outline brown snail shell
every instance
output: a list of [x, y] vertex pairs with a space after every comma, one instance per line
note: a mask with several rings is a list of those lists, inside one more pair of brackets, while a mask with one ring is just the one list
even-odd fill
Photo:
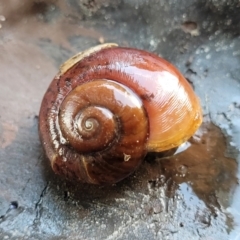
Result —
[[76, 55], [67, 61], [61, 68], [59, 73], [53, 80], [43, 98], [39, 118], [39, 132], [43, 147], [54, 171], [70, 179], [97, 184], [115, 183], [130, 175], [141, 163], [147, 152], [161, 152], [178, 146], [193, 135], [202, 122], [202, 114], [199, 101], [188, 82], [175, 67], [165, 60], [151, 53], [141, 50], [119, 47], [115, 44], [110, 43], [97, 46]]

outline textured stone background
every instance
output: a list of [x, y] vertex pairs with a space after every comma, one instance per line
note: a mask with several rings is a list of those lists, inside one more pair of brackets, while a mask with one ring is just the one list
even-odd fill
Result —
[[[0, 239], [157, 239], [201, 239], [236, 240], [240, 239], [240, 214], [239, 210], [240, 192], [239, 184], [240, 170], [238, 164], [240, 158], [240, 2], [236, 0], [188, 0], [138, 0], [104, 0], [32, 1], [9, 0], [0, 2], [0, 167]], [[102, 187], [70, 183], [53, 174], [48, 162], [44, 157], [38, 136], [38, 113], [42, 97], [51, 80], [57, 72], [60, 64], [75, 53], [102, 42], [116, 42], [120, 45], [134, 47], [152, 51], [172, 62], [179, 68], [191, 83], [201, 100], [205, 116], [205, 123], [195, 136], [190, 140], [188, 149], [168, 159], [159, 159], [151, 155], [133, 176], [114, 186]]]

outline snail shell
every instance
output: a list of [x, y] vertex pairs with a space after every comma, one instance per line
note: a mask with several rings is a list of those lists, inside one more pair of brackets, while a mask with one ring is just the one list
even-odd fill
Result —
[[193, 135], [202, 122], [202, 114], [199, 101], [189, 84], [177, 69], [167, 61], [155, 55], [142, 50], [119, 47], [115, 44], [110, 43], [97, 46], [76, 55], [70, 59], [60, 68], [60, 72], [53, 80], [43, 98], [39, 118], [39, 128], [40, 138], [44, 149], [54, 171], [70, 179], [97, 184], [115, 183], [130, 175], [141, 163], [147, 152], [161, 152], [178, 146]]

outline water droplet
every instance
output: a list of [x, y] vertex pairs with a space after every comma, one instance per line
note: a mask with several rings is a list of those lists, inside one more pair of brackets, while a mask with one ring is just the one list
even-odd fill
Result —
[[16, 201], [12, 201], [10, 204], [9, 209], [17, 209], [18, 207], [18, 202]]
[[181, 166], [178, 166], [177, 171], [182, 174], [183, 174], [182, 177], [184, 175], [185, 176], [188, 170], [187, 166], [183, 165], [179, 165]]
[[61, 137], [60, 136], [60, 140], [61, 144], [66, 144], [66, 142], [67, 142], [65, 138]]

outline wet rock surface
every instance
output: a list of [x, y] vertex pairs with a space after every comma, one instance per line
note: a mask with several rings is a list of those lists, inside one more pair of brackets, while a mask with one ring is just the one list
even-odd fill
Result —
[[[239, 1], [180, 1], [148, 0], [134, 1], [91, 1], [87, 0], [49, 1], [20, 1], [9, 0], [0, 3], [0, 69], [1, 73], [0, 104], [0, 239], [7, 239], [225, 239], [240, 240], [240, 214], [239, 210], [240, 192], [239, 184], [240, 170], [239, 166], [240, 154], [240, 28]], [[116, 185], [101, 187], [69, 182], [53, 174], [48, 162], [43, 153], [38, 136], [38, 113], [43, 94], [61, 63], [77, 52], [102, 42], [116, 42], [120, 45], [139, 48], [154, 52], [172, 62], [178, 67], [190, 82], [201, 99], [205, 117], [204, 123], [198, 132], [175, 155], [161, 159], [155, 155], [150, 155], [134, 175]]]

